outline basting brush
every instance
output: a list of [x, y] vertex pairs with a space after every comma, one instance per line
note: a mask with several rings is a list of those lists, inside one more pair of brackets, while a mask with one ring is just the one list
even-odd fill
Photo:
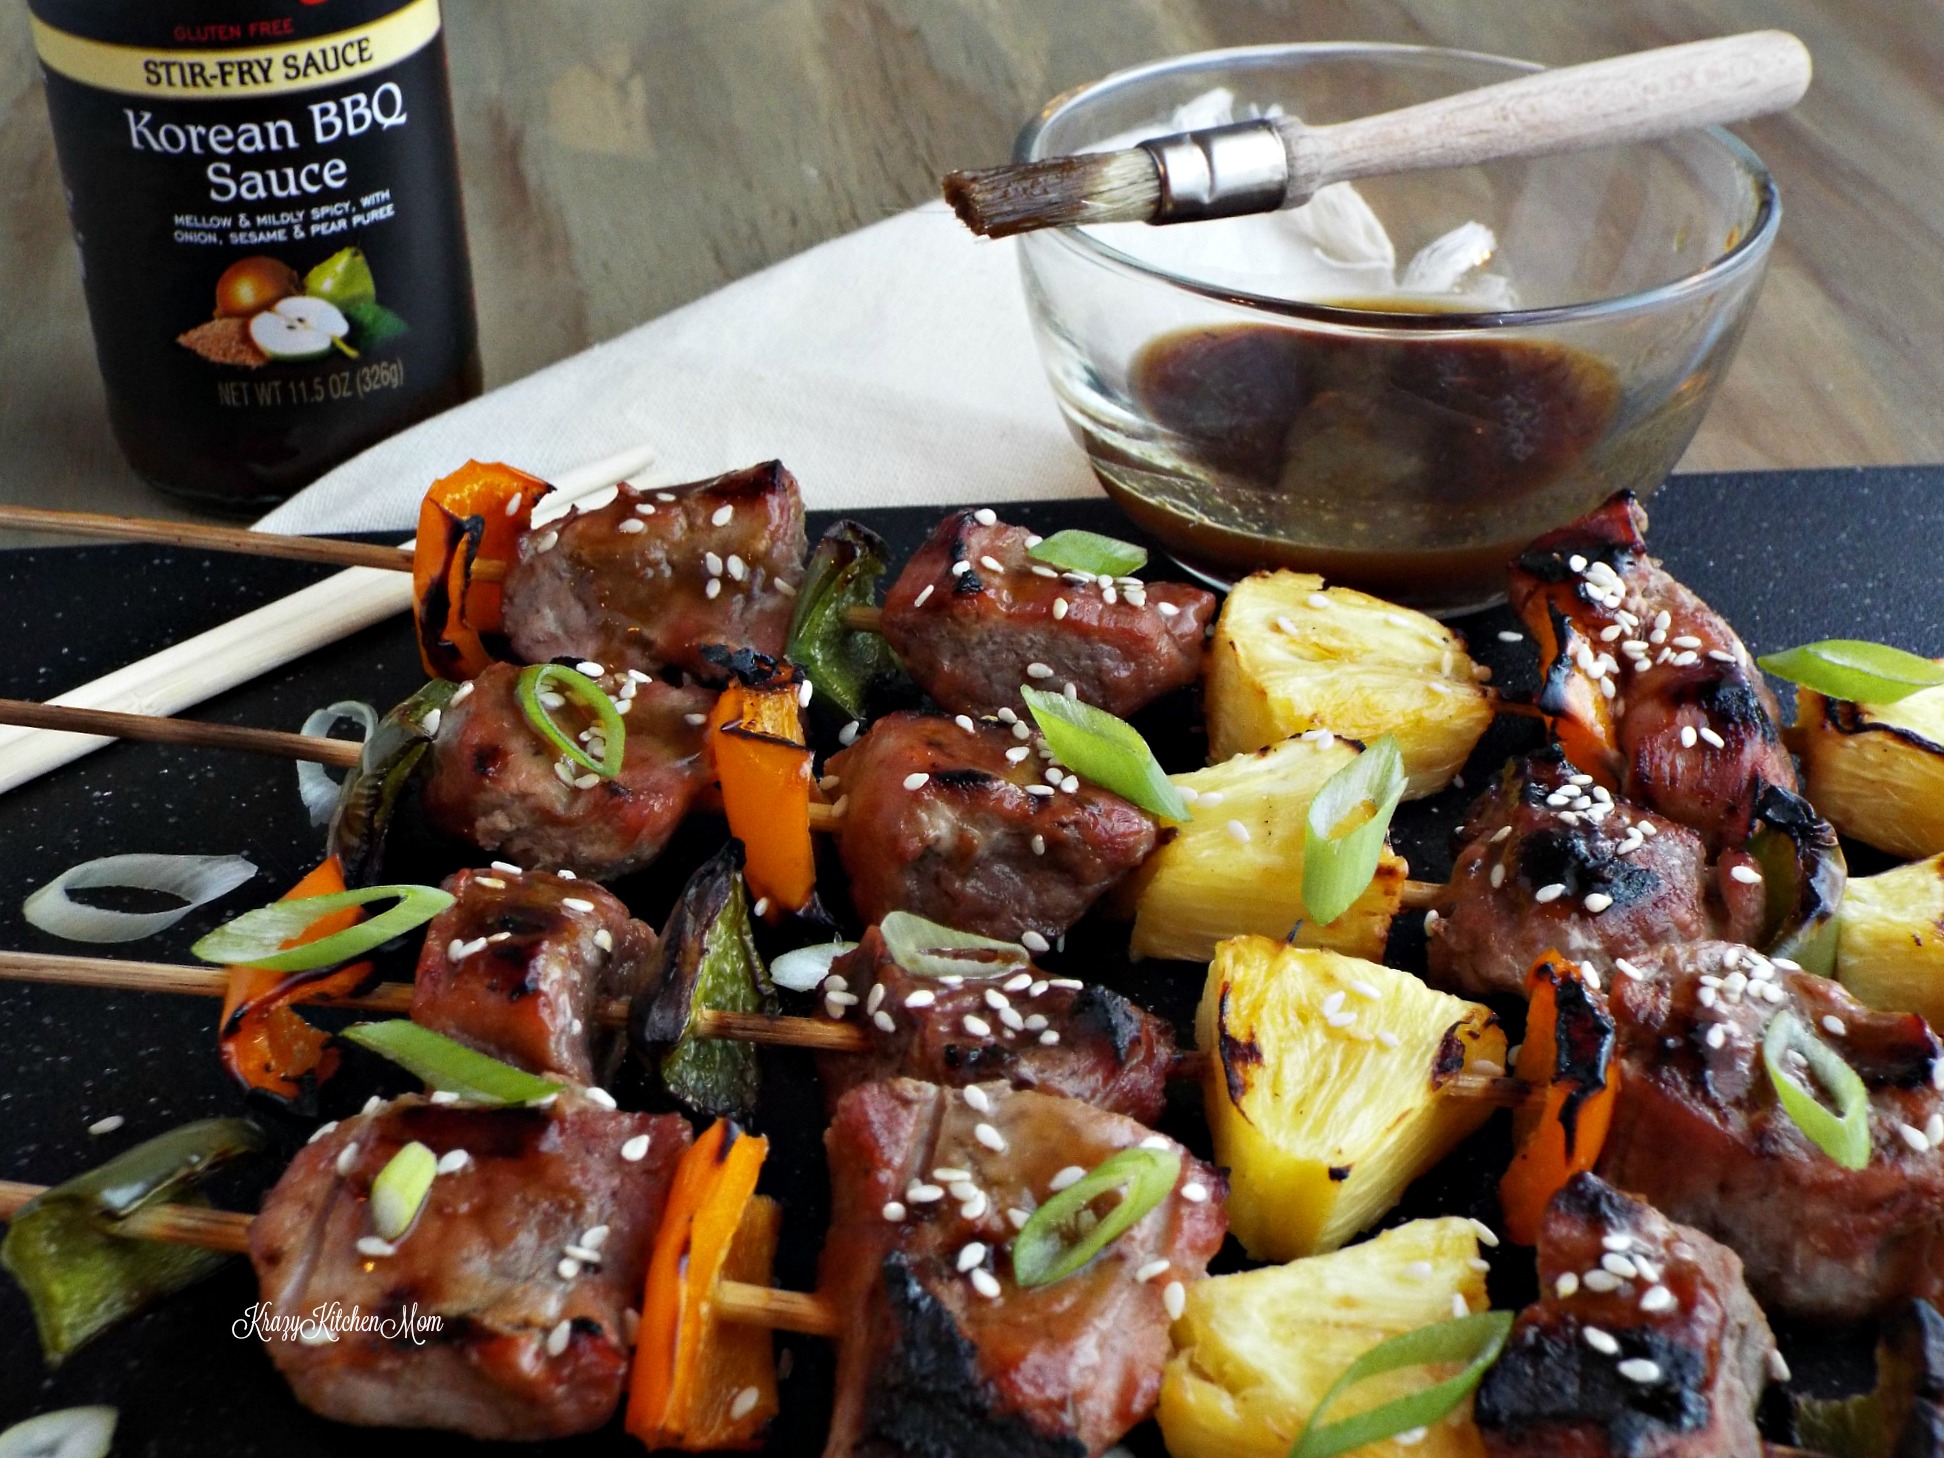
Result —
[[963, 222], [981, 236], [1002, 237], [1048, 227], [1121, 222], [1177, 223], [1298, 207], [1330, 182], [1659, 139], [1682, 131], [1737, 122], [1788, 108], [1803, 96], [1812, 74], [1809, 52], [1793, 34], [1768, 30], [1650, 50], [1527, 76], [1344, 123], [1310, 127], [1290, 116], [1250, 121], [1150, 139], [1126, 150], [1064, 156], [946, 176], [943, 193]]

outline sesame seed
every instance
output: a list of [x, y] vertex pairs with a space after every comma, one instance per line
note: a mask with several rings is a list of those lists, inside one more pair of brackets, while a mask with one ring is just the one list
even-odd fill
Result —
[[1148, 1262], [1137, 1269], [1133, 1278], [1139, 1283], [1146, 1284], [1171, 1269], [1171, 1262], [1165, 1258], [1159, 1258]]
[[650, 1145], [650, 1136], [646, 1134], [639, 1134], [626, 1141], [621, 1147], [621, 1155], [624, 1160], [631, 1163], [638, 1162], [645, 1157]]
[[1747, 885], [1761, 885], [1764, 879], [1762, 873], [1755, 867], [1743, 864], [1737, 864], [1731, 868], [1730, 875], [1737, 882]]
[[962, 1017], [962, 1026], [966, 1032], [978, 1037], [991, 1037], [991, 1026], [987, 1021], [973, 1014], [967, 1014]]
[[611, 1094], [604, 1089], [597, 1086], [588, 1086], [583, 1091], [584, 1096], [591, 1102], [604, 1109], [612, 1111], [618, 1108], [618, 1104]]
[[1025, 787], [1025, 791], [1028, 795], [1043, 798], [1050, 797], [1056, 793], [1050, 785], [1036, 783]]
[[[946, 1184], [946, 1191], [957, 1200], [973, 1200], [979, 1193], [979, 1188], [971, 1182], [969, 1172], [953, 1170], [948, 1173], [959, 1176]], [[933, 1176], [935, 1180], [945, 1180], [948, 1172], [935, 1170]]]
[[872, 1020], [875, 1026], [887, 1034], [896, 1033], [896, 1023], [889, 1013], [881, 1009], [872, 1014]]
[[970, 572], [972, 565], [970, 561], [961, 559], [953, 563], [950, 569], [951, 575], [955, 577], [962, 576]]
[[992, 1106], [991, 1100], [986, 1091], [976, 1085], [968, 1085], [961, 1093], [966, 1104], [976, 1112], [983, 1114], [991, 1112]]
[[988, 1253], [987, 1246], [983, 1242], [973, 1241], [961, 1248], [956, 1259], [956, 1268], [962, 1274], [968, 1272], [975, 1267], [982, 1265]]
[[1824, 1015], [1820, 1021], [1823, 1029], [1835, 1036], [1844, 1036], [1847, 1030], [1844, 1021], [1835, 1015]]
[[564, 1318], [550, 1331], [545, 1343], [545, 1350], [550, 1357], [558, 1358], [564, 1354], [571, 1340], [572, 1334], [572, 1321]]
[[1678, 1303], [1672, 1292], [1666, 1286], [1657, 1284], [1649, 1288], [1642, 1296], [1639, 1303], [1640, 1309], [1651, 1314], [1658, 1314], [1674, 1310]]
[[568, 909], [580, 912], [592, 912], [595, 908], [594, 903], [584, 898], [571, 897], [562, 899], [561, 904]]
[[1504, 863], [1500, 862], [1494, 864], [1489, 873], [1488, 878], [1491, 888], [1498, 889], [1502, 887], [1505, 878], [1506, 870]]
[[1898, 1133], [1912, 1150], [1919, 1153], [1928, 1153], [1930, 1144], [1923, 1130], [1917, 1128], [1907, 1123], [1899, 1123]]
[[1032, 952], [1038, 954], [1044, 954], [1050, 950], [1050, 943], [1044, 935], [1036, 931], [1029, 929], [1021, 934], [1020, 939], [1022, 945]]
[[1627, 1234], [1617, 1232], [1608, 1234], [1602, 1238], [1602, 1247], [1607, 1251], [1624, 1253], [1632, 1249], [1633, 1243], [1633, 1237]]
[[1040, 1033], [1038, 1041], [1042, 1046], [1054, 1046], [1060, 1043], [1060, 1035], [1050, 1028]]
[[1044, 663], [1035, 661], [1028, 664], [1026, 670], [1029, 677], [1040, 680], [1048, 679], [1054, 676], [1055, 669]]
[[930, 1007], [935, 1001], [935, 994], [928, 990], [921, 989], [911, 993], [905, 1000], [904, 1007], [908, 1010]]
[[101, 1136], [113, 1133], [122, 1128], [126, 1121], [124, 1115], [114, 1114], [97, 1120], [87, 1126], [87, 1133], [93, 1136]]
[[1563, 1273], [1556, 1278], [1555, 1289], [1557, 1296], [1561, 1299], [1568, 1299], [1579, 1291], [1580, 1282], [1577, 1274], [1569, 1271]]
[[826, 991], [825, 997], [826, 1003], [833, 1003], [845, 1007], [855, 1006], [859, 1000], [855, 994], [842, 990]]
[[925, 772], [914, 772], [906, 776], [902, 782], [904, 789], [908, 791], [916, 791], [923, 788], [929, 781], [930, 775]]
[[1001, 1294], [1000, 1284], [994, 1276], [982, 1268], [970, 1272], [970, 1283], [979, 1294], [989, 1300], [997, 1300]]
[[1007, 1147], [1007, 1142], [997, 1129], [989, 1123], [980, 1122], [975, 1125], [974, 1136], [980, 1144], [996, 1153], [1004, 1153]]
[[1388, 1049], [1397, 1049], [1400, 1045], [1400, 1041], [1395, 1033], [1385, 1030], [1379, 1030], [1376, 1035], [1377, 1039], [1381, 1045]]
[[710, 517], [710, 521], [713, 526], [719, 527], [727, 525], [732, 519], [734, 512], [733, 504], [724, 504], [716, 509]]
[[1171, 1321], [1179, 1320], [1185, 1310], [1186, 1293], [1184, 1284], [1177, 1280], [1169, 1282], [1163, 1290], [1163, 1302], [1165, 1311]]
[[1049, 1181], [1049, 1190], [1054, 1193], [1061, 1192], [1086, 1176], [1086, 1170], [1078, 1166], [1070, 1165], [1059, 1170]]
[[882, 1218], [886, 1221], [894, 1223], [902, 1221], [906, 1218], [907, 1210], [902, 1202], [893, 1200], [885, 1203], [881, 1209]]
[[705, 598], [712, 600], [716, 599], [721, 593], [721, 579], [717, 577], [711, 577], [707, 580], [704, 591]]
[[1030, 1219], [1030, 1212], [1017, 1207], [1009, 1207], [1005, 1213], [1006, 1219], [1015, 1231], [1023, 1229]]
[[995, 558], [990, 555], [982, 555], [979, 560], [981, 566], [994, 573], [1002, 573], [1004, 569], [1003, 565]]
[[1248, 844], [1251, 840], [1251, 834], [1247, 826], [1237, 819], [1229, 819], [1226, 824], [1225, 829], [1230, 838], [1241, 844]]
[[354, 1141], [345, 1145], [340, 1152], [335, 1163], [335, 1171], [340, 1176], [347, 1176], [356, 1165], [360, 1151], [360, 1144]]
[[1604, 1269], [1595, 1269], [1585, 1273], [1582, 1279], [1582, 1285], [1588, 1290], [1603, 1294], [1618, 1290], [1619, 1278]]
[[1157, 603], [1157, 609], [1164, 617], [1173, 618], [1179, 614], [1180, 608], [1175, 604], [1168, 602]]
[[1198, 1181], [1192, 1181], [1183, 1185], [1180, 1192], [1182, 1198], [1190, 1203], [1197, 1204], [1205, 1203], [1209, 1197], [1209, 1193], [1206, 1187]]
[[916, 596], [913, 604], [914, 608], [923, 606], [926, 601], [932, 596], [936, 585], [928, 583]]
[[1102, 601], [1108, 605], [1114, 605], [1118, 600], [1118, 591], [1114, 586], [1109, 585], [1102, 588]]
[[1790, 1381], [1792, 1374], [1787, 1362], [1779, 1350], [1770, 1348], [1767, 1354], [1767, 1363], [1769, 1374], [1775, 1382], [1786, 1383]]
[[997, 524], [996, 512], [989, 508], [980, 508], [973, 513], [974, 520], [983, 526], [991, 527]]
[[936, 1185], [914, 1180], [906, 1189], [906, 1197], [910, 1202], [922, 1204], [935, 1203], [943, 1199], [945, 1193], [944, 1189]]
[[581, 1271], [581, 1263], [571, 1256], [565, 1256], [557, 1263], [556, 1270], [559, 1277], [564, 1280], [571, 1280], [577, 1277]]
[[1470, 1218], [1469, 1222], [1480, 1242], [1489, 1248], [1497, 1248], [1500, 1244], [1500, 1239], [1490, 1226], [1475, 1218]]
[[1724, 738], [1711, 727], [1704, 727], [1699, 730], [1699, 737], [1714, 748], [1721, 749], [1726, 747]]
[[1559, 898], [1565, 894], [1565, 885], [1558, 883], [1552, 883], [1538, 889], [1534, 894], [1535, 901], [1541, 904], [1547, 904]]
[[1636, 1279], [1640, 1272], [1628, 1256], [1610, 1251], [1602, 1256], [1601, 1267], [1623, 1280]]
[[387, 1241], [375, 1236], [364, 1236], [355, 1241], [355, 1248], [361, 1255], [379, 1258], [393, 1256], [396, 1252], [396, 1246]]
[[1607, 893], [1596, 892], [1588, 895], [1583, 899], [1582, 905], [1588, 913], [1598, 914], [1609, 908], [1613, 903], [1613, 897]]
[[1693, 726], [1685, 725], [1680, 730], [1679, 737], [1682, 747], [1691, 748], [1695, 746], [1698, 740], [1697, 732]]
[[756, 1407], [760, 1399], [760, 1390], [752, 1385], [741, 1388], [733, 1400], [729, 1410], [731, 1421], [739, 1421], [748, 1416]]
[[1631, 1358], [1617, 1364], [1617, 1369], [1622, 1376], [1633, 1382], [1645, 1385], [1658, 1382], [1662, 1375], [1660, 1367], [1653, 1361], [1643, 1358]]
[[1599, 1327], [1587, 1326], [1582, 1329], [1582, 1337], [1586, 1344], [1597, 1352], [1607, 1356], [1617, 1355], [1619, 1348], [1617, 1340], [1610, 1334]]

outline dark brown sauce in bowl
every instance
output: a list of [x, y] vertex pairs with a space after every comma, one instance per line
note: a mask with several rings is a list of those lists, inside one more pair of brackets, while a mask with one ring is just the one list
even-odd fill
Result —
[[[1548, 340], [1481, 333], [1358, 333], [1251, 323], [1188, 328], [1152, 340], [1135, 355], [1129, 381], [1134, 406], [1152, 423], [1156, 446], [1173, 461], [1137, 460], [1097, 438], [1088, 443], [1104, 485], [1131, 516], [1194, 564], [1223, 577], [1265, 566], [1295, 566], [1407, 601], [1448, 608], [1476, 605], [1502, 592], [1502, 565], [1535, 534], [1584, 510], [1620, 484], [1616, 469], [1638, 448], [1613, 435], [1623, 393], [1617, 368], [1587, 352]], [[1663, 442], [1665, 423], [1649, 417], [1624, 433]], [[1348, 302], [1347, 308], [1397, 311], [1398, 300]], [[1405, 300], [1414, 314], [1436, 307]]]

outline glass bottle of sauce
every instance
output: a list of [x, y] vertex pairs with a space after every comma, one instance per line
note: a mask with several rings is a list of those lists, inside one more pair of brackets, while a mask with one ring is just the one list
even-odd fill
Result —
[[438, 0], [29, 0], [111, 424], [135, 471], [159, 489], [218, 510], [251, 511], [277, 502], [369, 444], [480, 392], [480, 361]]

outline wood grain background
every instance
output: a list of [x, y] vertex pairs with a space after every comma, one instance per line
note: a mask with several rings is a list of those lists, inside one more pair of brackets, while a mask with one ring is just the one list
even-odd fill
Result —
[[[454, 0], [445, 7], [488, 383], [502, 383], [677, 306], [773, 261], [931, 196], [942, 170], [1005, 158], [1018, 125], [1050, 95], [1127, 63], [1205, 47], [1298, 39], [1366, 39], [1455, 45], [1561, 63], [1766, 25], [1795, 30], [1815, 54], [1817, 81], [1797, 111], [1740, 129], [1778, 175], [1787, 213], [1764, 292], [1736, 365], [1684, 464], [1688, 470], [1944, 460], [1944, 7], [1935, 0], [1609, 0], [728, 0]], [[0, 6], [0, 500], [182, 515], [135, 479], [109, 439], [24, 4]]]

